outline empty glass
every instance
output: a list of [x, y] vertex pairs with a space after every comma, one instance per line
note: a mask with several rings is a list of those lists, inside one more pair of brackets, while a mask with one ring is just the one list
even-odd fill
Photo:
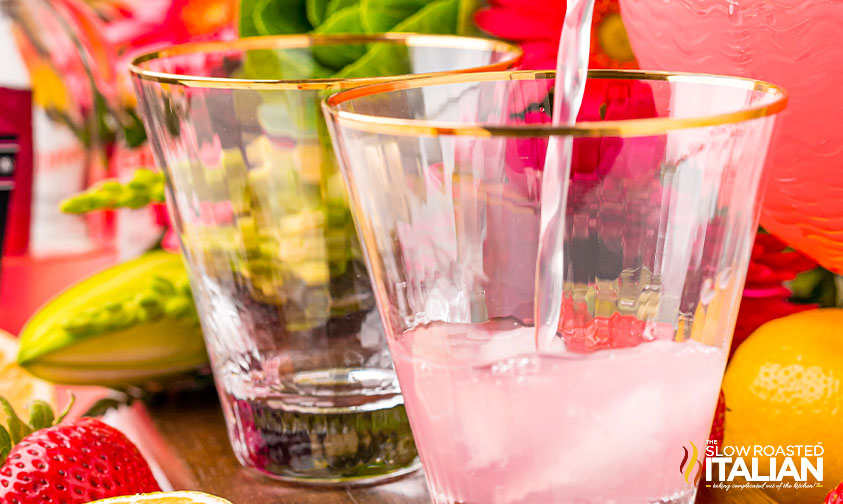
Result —
[[[588, 120], [571, 127], [551, 126], [554, 73], [522, 71], [443, 76], [374, 85], [335, 94], [323, 104], [345, 179], [413, 431], [434, 501], [441, 504], [550, 502], [687, 503], [694, 499], [699, 462], [692, 458], [705, 449], [757, 223], [759, 183], [775, 114], [785, 107], [785, 94], [775, 86], [739, 78], [636, 72], [600, 71], [590, 73], [581, 115]], [[548, 140], [568, 135], [575, 137], [564, 232], [565, 278], [557, 336], [549, 349], [536, 350], [533, 302], [541, 204], [541, 186]]]
[[463, 37], [388, 34], [373, 36], [282, 36], [180, 46], [139, 58], [131, 68], [156, 160], [167, 176], [168, 203], [190, 271], [193, 294], [197, 304], [234, 451], [244, 465], [282, 479], [313, 483], [369, 482], [405, 473], [417, 467], [417, 455], [356, 233], [318, 101], [330, 91], [393, 79], [399, 74], [509, 68], [521, 58], [517, 47], [495, 41]]

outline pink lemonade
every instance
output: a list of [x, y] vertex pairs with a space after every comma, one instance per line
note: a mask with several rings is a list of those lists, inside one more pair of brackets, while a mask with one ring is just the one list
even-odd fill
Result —
[[702, 451], [705, 445], [725, 363], [724, 350], [693, 341], [679, 342], [659, 339], [630, 347], [587, 353], [536, 354], [533, 327], [524, 327], [509, 319], [476, 324], [431, 324], [394, 337], [390, 346], [402, 388], [405, 403], [435, 503], [440, 504], [499, 504], [563, 502], [590, 503], [686, 503], [694, 496], [694, 484], [687, 484], [679, 468], [685, 447], [692, 442]]

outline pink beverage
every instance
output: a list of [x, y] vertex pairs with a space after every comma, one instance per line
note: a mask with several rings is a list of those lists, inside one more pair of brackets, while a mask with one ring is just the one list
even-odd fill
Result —
[[533, 327], [520, 326], [510, 318], [478, 324], [433, 324], [398, 335], [390, 343], [411, 424], [436, 504], [595, 503], [687, 503], [693, 498], [695, 486], [686, 482], [680, 468], [684, 447], [692, 442], [702, 451], [708, 435], [725, 361], [724, 350], [693, 341], [681, 342], [659, 339], [633, 347], [588, 353], [536, 354]]
[[[568, 1], [553, 101], [547, 91], [554, 78], [542, 72], [446, 79], [416, 79], [403, 89], [377, 85], [329, 97], [325, 106], [362, 237], [404, 402], [435, 504], [690, 504], [695, 495], [696, 460], [688, 460], [687, 451], [704, 449], [724, 369], [729, 339], [755, 228], [755, 195], [772, 122], [766, 119], [700, 127], [707, 114], [778, 111], [783, 100], [754, 108], [761, 96], [743, 80], [693, 76], [594, 79], [602, 89], [600, 119], [620, 122], [602, 128], [589, 121], [570, 126], [583, 99], [584, 47], [590, 0]], [[571, 136], [587, 137], [588, 142], [574, 155]], [[532, 129], [552, 123], [551, 135]], [[510, 112], [502, 126], [497, 122], [502, 110]], [[474, 117], [486, 118], [482, 129], [473, 122]], [[461, 124], [439, 122], [468, 117]], [[704, 109], [694, 115], [688, 104]]]
[[843, 100], [838, 99], [843, 82], [843, 53], [840, 49], [843, 38], [843, 7], [838, 1], [818, 0], [622, 0], [622, 15], [632, 46], [642, 68], [656, 70], [704, 72], [760, 79], [783, 86], [790, 93], [789, 104], [777, 122], [777, 135], [770, 148], [767, 174], [769, 178], [761, 218], [762, 226], [832, 269], [843, 270], [843, 242], [840, 231], [843, 226], [843, 185], [839, 173], [843, 160], [843, 128], [838, 127], [843, 111]]

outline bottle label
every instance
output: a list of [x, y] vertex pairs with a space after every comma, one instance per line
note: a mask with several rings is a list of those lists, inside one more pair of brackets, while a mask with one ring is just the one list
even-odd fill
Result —
[[3, 112], [0, 116], [0, 182], [3, 186], [3, 190], [4, 220], [0, 222], [4, 230], [3, 237], [3, 256], [21, 255], [26, 253], [29, 243], [32, 196], [33, 157], [32, 146], [32, 95], [29, 90], [13, 89], [0, 87], [0, 108]]
[[15, 163], [18, 149], [16, 137], [10, 136], [8, 137], [0, 137], [0, 253], [2, 253], [3, 246], [5, 238], [5, 231], [8, 220], [8, 210], [14, 183], [13, 179], [15, 171]]

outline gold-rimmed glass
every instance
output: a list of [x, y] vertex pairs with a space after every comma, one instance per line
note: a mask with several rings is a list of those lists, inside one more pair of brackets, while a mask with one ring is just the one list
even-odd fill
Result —
[[[786, 93], [774, 85], [731, 77], [627, 71], [590, 71], [579, 123], [566, 127], [552, 126], [554, 72], [517, 71], [429, 77], [368, 86], [336, 93], [323, 104], [349, 194], [409, 416], [433, 500], [438, 504], [466, 502], [592, 502], [685, 504], [693, 501], [758, 219], [762, 169], [776, 113], [786, 106]], [[548, 143], [565, 135], [574, 137], [564, 230], [564, 283], [557, 337], [548, 348], [536, 351], [533, 308], [543, 172], [560, 166], [545, 166]]]
[[477, 38], [407, 34], [280, 36], [178, 46], [137, 58], [131, 68], [145, 124], [157, 162], [167, 176], [168, 205], [184, 253], [234, 452], [245, 466], [280, 479], [313, 484], [368, 483], [404, 474], [418, 467], [417, 455], [355, 230], [318, 101], [333, 90], [392, 80], [403, 74], [430, 74], [509, 68], [521, 58], [520, 50], [510, 44]]

